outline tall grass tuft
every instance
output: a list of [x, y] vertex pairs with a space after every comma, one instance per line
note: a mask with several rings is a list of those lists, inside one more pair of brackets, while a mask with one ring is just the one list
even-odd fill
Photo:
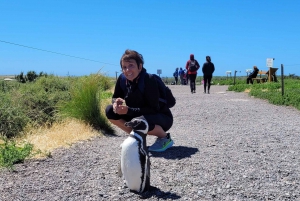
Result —
[[[71, 100], [60, 105], [60, 114], [65, 117], [72, 117], [83, 121], [91, 125], [97, 129], [103, 129], [106, 131], [112, 132], [113, 131], [105, 116], [101, 112], [101, 93], [104, 93], [104, 89], [107, 87], [106, 84], [110, 82], [105, 80], [109, 78], [107, 78], [98, 74], [82, 77], [72, 86], [70, 90]], [[104, 82], [105, 86], [102, 86]]]

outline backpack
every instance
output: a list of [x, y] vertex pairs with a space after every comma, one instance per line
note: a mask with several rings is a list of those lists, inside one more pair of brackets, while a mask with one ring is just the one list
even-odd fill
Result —
[[[172, 108], [176, 103], [176, 100], [172, 93], [172, 92], [169, 87], [167, 87], [159, 76], [155, 74], [145, 73], [145, 76], [149, 76], [149, 78], [154, 77], [158, 86], [159, 90], [159, 101], [162, 102], [167, 105], [168, 108]], [[142, 94], [144, 93], [145, 85], [144, 76], [142, 76], [138, 79], [140, 79], [138, 83], [138, 87]], [[125, 78], [124, 74], [121, 74], [121, 87], [125, 93], [127, 93], [126, 80], [126, 76]]]
[[189, 65], [189, 70], [190, 72], [194, 72], [197, 71], [196, 60], [192, 61], [193, 60], [190, 60]]
[[182, 75], [184, 75], [184, 71], [182, 70], [180, 70], [179, 73], [180, 77]]

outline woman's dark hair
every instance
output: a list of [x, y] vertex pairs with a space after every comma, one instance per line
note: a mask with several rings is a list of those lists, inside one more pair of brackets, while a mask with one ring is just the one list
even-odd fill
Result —
[[122, 61], [129, 61], [130, 59], [134, 59], [136, 62], [138, 66], [139, 69], [139, 66], [141, 63], [143, 68], [144, 60], [142, 54], [141, 54], [136, 51], [127, 49], [127, 51], [126, 49], [120, 60], [120, 65], [122, 68]]
[[210, 56], [206, 56], [206, 61], [210, 62], [211, 60]]

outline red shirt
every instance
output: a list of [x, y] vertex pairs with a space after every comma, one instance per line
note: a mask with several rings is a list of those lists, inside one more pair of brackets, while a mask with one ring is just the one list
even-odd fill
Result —
[[200, 67], [200, 66], [197, 60], [194, 61], [196, 61], [197, 71], [191, 72], [190, 73], [189, 68], [190, 60], [188, 60], [186, 64], [186, 69], [188, 74], [197, 74], [197, 72]]

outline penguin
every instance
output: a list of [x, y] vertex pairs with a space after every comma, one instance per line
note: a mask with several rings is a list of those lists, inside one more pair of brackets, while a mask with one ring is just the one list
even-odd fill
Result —
[[150, 161], [147, 147], [146, 146], [146, 138], [149, 126], [145, 118], [142, 116], [140, 117], [134, 118], [130, 121], [125, 123], [125, 126], [130, 127], [133, 129], [129, 135], [129, 136], [121, 145], [121, 169], [123, 177], [128, 188], [132, 191], [136, 192], [141, 193], [150, 189]]

